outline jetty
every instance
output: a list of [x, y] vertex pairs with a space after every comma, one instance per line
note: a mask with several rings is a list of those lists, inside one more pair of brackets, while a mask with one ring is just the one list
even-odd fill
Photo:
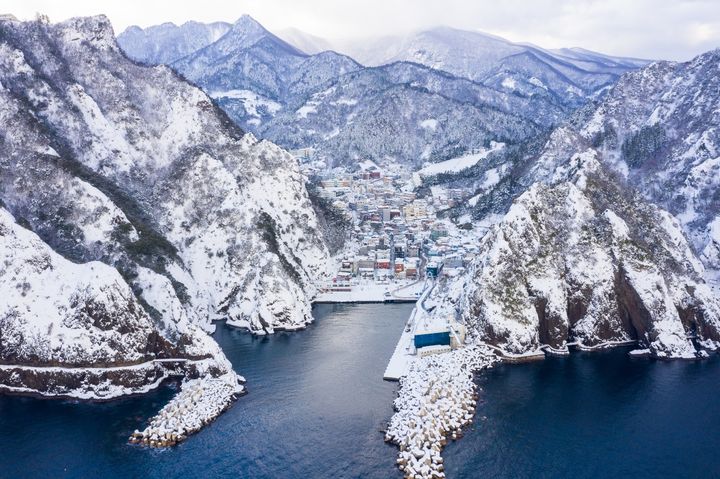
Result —
[[154, 417], [143, 431], [135, 430], [128, 439], [131, 444], [140, 444], [152, 447], [165, 447], [174, 446], [212, 421], [228, 408], [245, 390], [241, 383], [244, 379], [231, 371], [220, 377], [203, 377], [185, 381], [180, 392]]
[[470, 346], [452, 352], [420, 358], [411, 364], [401, 383], [398, 397], [394, 403], [396, 410], [388, 425], [384, 440], [396, 444], [400, 449], [396, 463], [406, 478], [445, 478], [442, 451], [448, 441], [462, 438], [464, 427], [472, 423], [479, 391], [473, 379], [476, 372], [492, 365], [497, 359], [492, 351], [485, 346]]

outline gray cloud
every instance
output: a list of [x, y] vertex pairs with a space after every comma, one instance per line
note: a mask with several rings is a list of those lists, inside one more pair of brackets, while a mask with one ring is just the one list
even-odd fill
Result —
[[686, 60], [697, 54], [720, 46], [720, 3], [716, 0], [507, 0], [500, 2], [489, 0], [444, 0], [438, 1], [382, 0], [347, 1], [317, 0], [208, 0], [189, 2], [166, 0], [125, 0], [121, 2], [76, 0], [5, 0], [1, 8], [22, 18], [32, 18], [36, 12], [47, 13], [54, 22], [73, 16], [104, 13], [110, 18], [118, 32], [132, 24], [147, 26], [168, 21], [179, 23], [189, 20], [208, 21], [222, 20], [233, 21], [244, 13], [250, 14], [271, 30], [292, 26], [316, 35], [331, 39], [396, 34], [441, 25], [493, 33], [518, 42], [530, 42], [546, 47], [578, 46], [611, 54], [649, 58]]

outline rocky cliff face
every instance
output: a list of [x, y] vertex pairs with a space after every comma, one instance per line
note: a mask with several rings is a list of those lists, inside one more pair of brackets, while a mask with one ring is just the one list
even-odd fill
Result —
[[452, 314], [458, 310], [464, 322], [474, 328], [478, 338], [516, 354], [533, 351], [545, 345], [559, 352], [566, 351], [570, 342], [586, 347], [636, 340], [658, 357], [695, 357], [698, 348], [715, 350], [720, 344], [720, 303], [704, 280], [704, 268], [686, 242], [679, 224], [670, 214], [644, 202], [599, 162], [595, 151], [589, 150], [561, 164], [547, 181], [536, 183], [518, 198], [504, 217], [483, 239], [479, 257], [465, 278], [449, 286], [442, 294], [449, 294], [436, 314]]
[[[693, 357], [699, 349], [715, 350], [718, 345], [718, 298], [713, 281], [717, 277], [715, 228], [717, 200], [715, 125], [717, 52], [710, 52], [686, 64], [658, 63], [626, 75], [601, 103], [579, 111], [571, 122], [552, 132], [540, 148], [536, 145], [518, 154], [500, 170], [502, 177], [493, 188], [478, 193], [472, 208], [479, 219], [510, 210], [484, 240], [482, 258], [465, 280], [465, 293], [456, 285], [454, 306], [468, 323], [477, 327], [480, 337], [515, 353], [533, 350], [544, 344], [563, 351], [569, 341], [591, 346], [610, 341], [637, 340], [658, 357]], [[569, 165], [588, 155], [594, 159], [581, 162], [594, 173], [568, 176]]]
[[[6, 226], [12, 222], [13, 238], [2, 278], [10, 289], [19, 283], [27, 296], [13, 295], [3, 314], [29, 332], [47, 334], [52, 346], [46, 356], [2, 356], [0, 361], [13, 364], [111, 367], [176, 355], [195, 362], [184, 371], [193, 377], [211, 369], [221, 375], [230, 368], [215, 343], [204, 333], [213, 318], [228, 318], [229, 322], [262, 333], [281, 328], [296, 329], [312, 320], [309, 303], [316, 279], [324, 275], [328, 254], [296, 160], [277, 146], [244, 133], [200, 90], [183, 81], [167, 67], [145, 67], [130, 61], [117, 46], [108, 20], [100, 16], [53, 24], [0, 20], [0, 193]], [[37, 283], [22, 281], [14, 272], [33, 267], [26, 261], [53, 251], [73, 262], [85, 281], [76, 283], [47, 266], [43, 281], [58, 280], [57, 316], [41, 326], [35, 323], [39, 313], [23, 312], [26, 304], [43, 293]], [[35, 249], [46, 253], [21, 254], [23, 229], [32, 230]], [[131, 390], [153, 383], [161, 374], [149, 365]], [[81, 338], [91, 338], [98, 347], [84, 351]], [[79, 294], [88, 287], [93, 294], [87, 306]], [[106, 280], [92, 281], [93, 268]], [[100, 330], [82, 330], [98, 322]], [[58, 323], [70, 329], [55, 333]], [[202, 358], [215, 358], [215, 367]]]
[[[146, 310], [142, 302], [115, 268], [101, 262], [73, 263], [55, 252], [35, 234], [19, 225], [8, 211], [0, 207], [0, 249], [4, 261], [0, 265], [0, 289], [3, 293], [3, 301], [0, 307], [0, 391], [99, 399], [109, 399], [120, 395], [144, 391], [157, 385], [172, 372], [190, 377], [224, 375], [232, 382], [235, 375], [220, 349], [204, 331], [185, 317], [175, 317], [172, 322], [158, 324]], [[156, 359], [175, 359], [178, 369], [170, 371]], [[165, 295], [171, 291], [171, 286], [157, 279], [155, 287], [165, 287]]]

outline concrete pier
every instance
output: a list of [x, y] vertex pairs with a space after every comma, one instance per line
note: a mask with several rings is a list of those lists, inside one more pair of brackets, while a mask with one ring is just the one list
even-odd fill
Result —
[[414, 328], [414, 321], [417, 311], [417, 306], [412, 312], [404, 329], [383, 375], [383, 379], [396, 381], [407, 374], [410, 363], [416, 358], [413, 344]]

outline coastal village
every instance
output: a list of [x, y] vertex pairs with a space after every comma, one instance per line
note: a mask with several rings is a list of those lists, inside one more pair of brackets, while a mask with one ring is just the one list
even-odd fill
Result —
[[[435, 191], [427, 197], [419, 197], [414, 191], [413, 176], [402, 170], [384, 170], [371, 161], [360, 162], [361, 170], [350, 173], [340, 167], [324, 174], [317, 191], [347, 216], [354, 228], [352, 239], [338, 256], [338, 271], [329, 283], [322, 287], [323, 292], [316, 298], [316, 302], [384, 302], [416, 301], [422, 293], [425, 279], [446, 275], [456, 275], [466, 267], [477, 252], [477, 246], [468, 232], [458, 228], [449, 220], [437, 218], [437, 213], [454, 206], [464, 192], [451, 190]], [[307, 164], [306, 174], [316, 174]]]
[[307, 176], [320, 175], [318, 193], [340, 210], [353, 225], [352, 239], [337, 257], [337, 270], [315, 299], [315, 303], [370, 302], [402, 302], [417, 303], [409, 318], [384, 375], [385, 379], [396, 380], [404, 376], [415, 359], [460, 348], [465, 344], [465, 329], [453, 319], [430, 315], [432, 307], [425, 302], [439, 277], [459, 275], [477, 255], [477, 232], [458, 228], [451, 220], [439, 218], [438, 213], [454, 206], [465, 195], [464, 191], [432, 188], [430, 194], [422, 197], [415, 192], [417, 177], [403, 168], [381, 167], [370, 161], [363, 161], [358, 171], [350, 172], [340, 167], [330, 171], [321, 167], [315, 171], [311, 162], [303, 163]]

